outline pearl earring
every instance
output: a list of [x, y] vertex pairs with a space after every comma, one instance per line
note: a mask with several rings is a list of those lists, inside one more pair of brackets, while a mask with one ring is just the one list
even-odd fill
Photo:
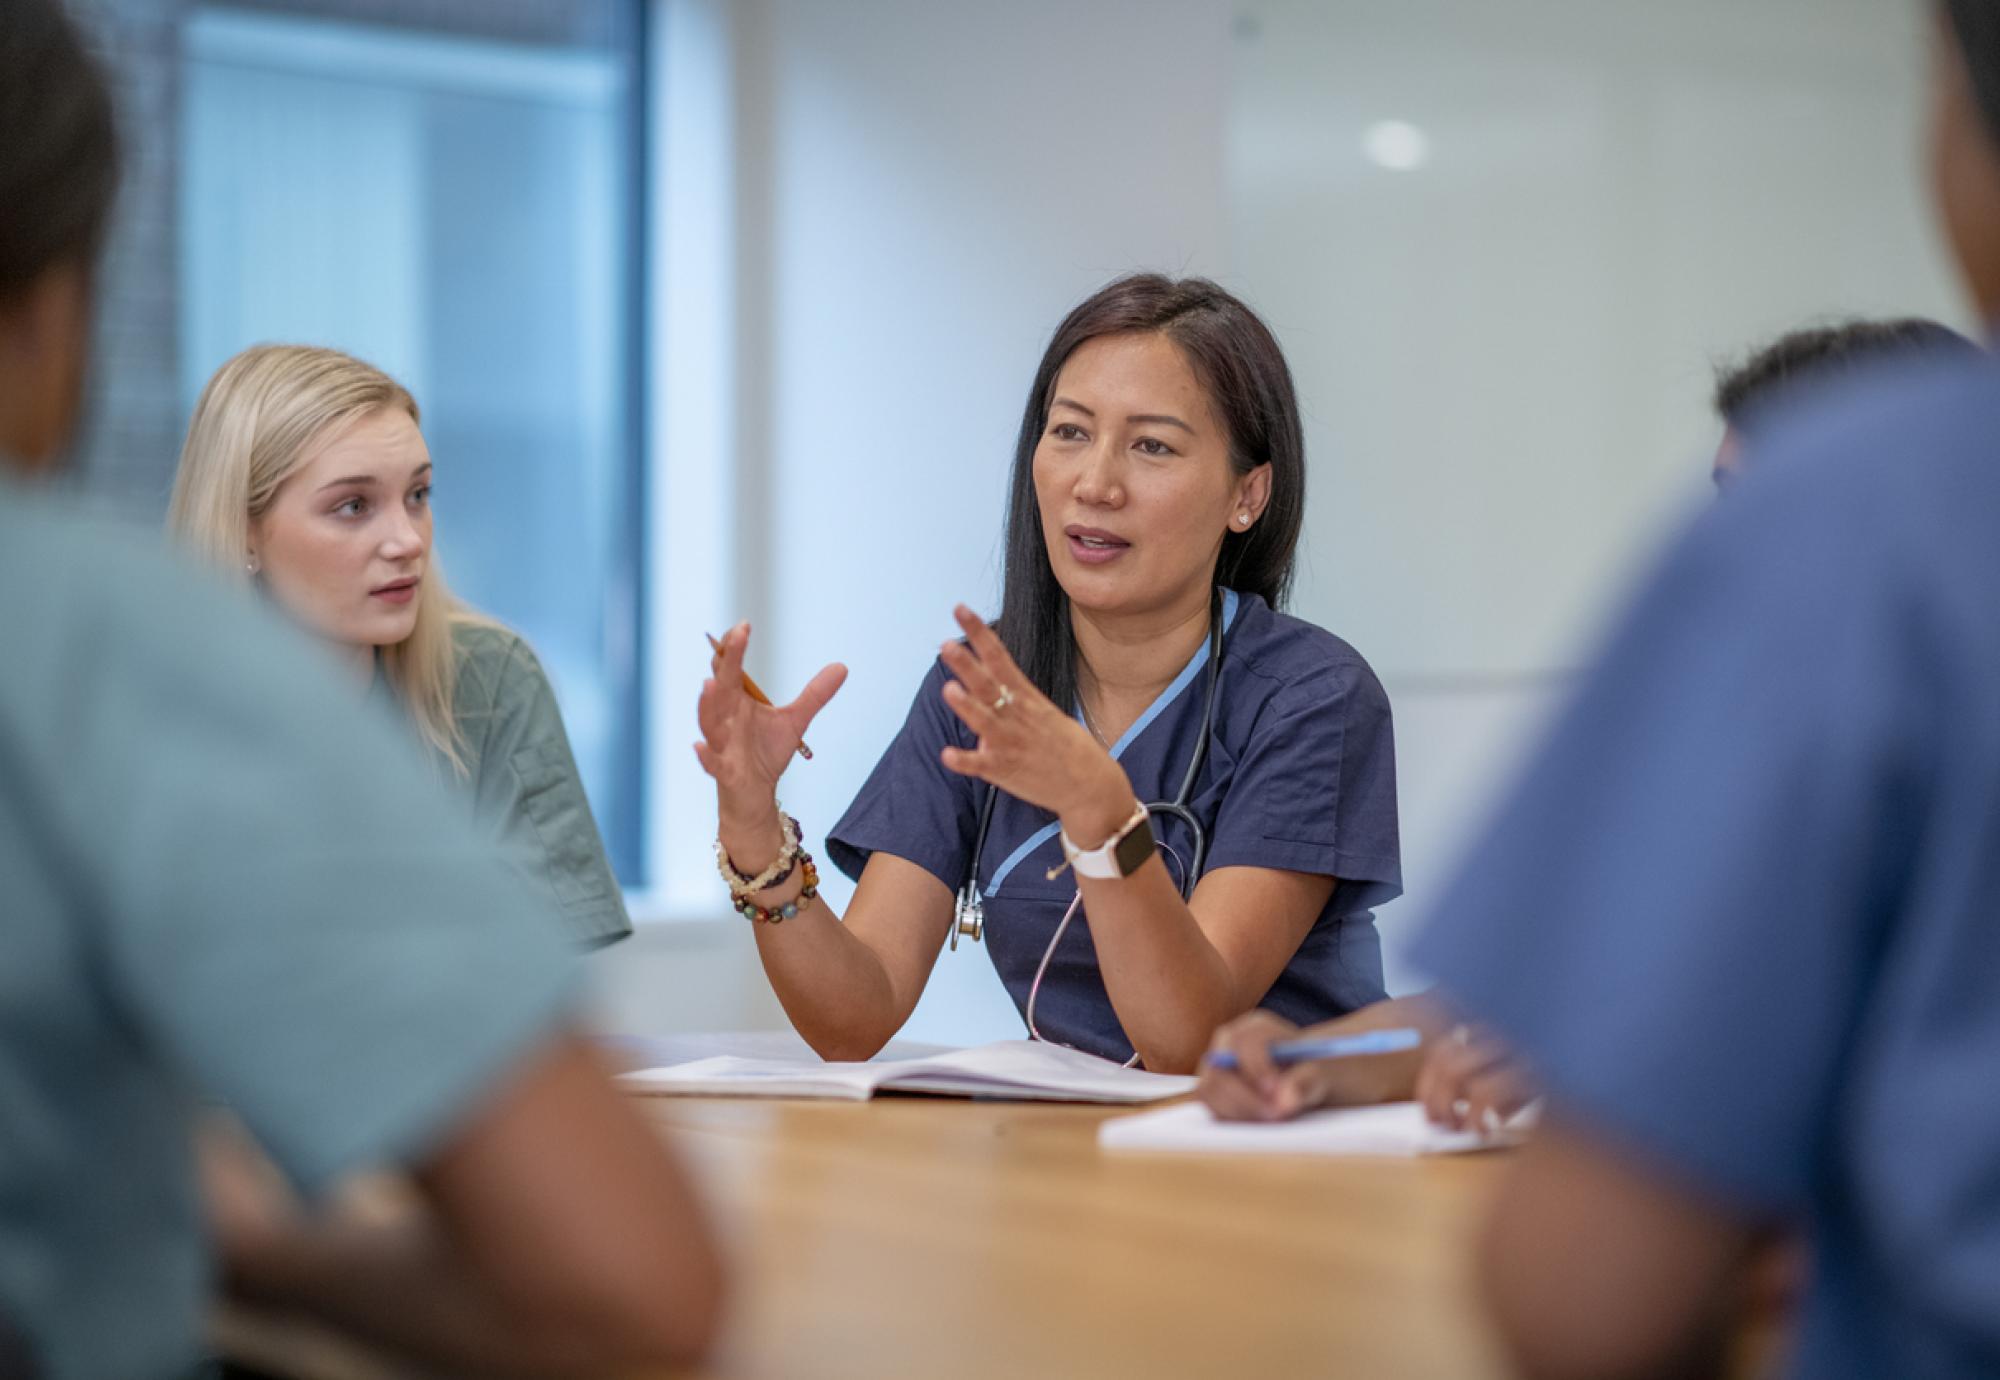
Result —
[[259, 571], [259, 564], [254, 556], [246, 561], [245, 566], [246, 572], [254, 575]]

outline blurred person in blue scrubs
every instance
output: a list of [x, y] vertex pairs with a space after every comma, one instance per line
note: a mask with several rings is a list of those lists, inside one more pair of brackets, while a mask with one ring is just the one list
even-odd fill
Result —
[[[1549, 1092], [1549, 1117], [1501, 1185], [1478, 1252], [1485, 1292], [1521, 1371], [1538, 1376], [1709, 1374], [1719, 1370], [1747, 1269], [1768, 1232], [1798, 1232], [1811, 1250], [1808, 1283], [1787, 1363], [1791, 1374], [1919, 1379], [2000, 1375], [2000, 1110], [1991, 1094], [2000, 1042], [2000, 483], [2000, 367], [1971, 356], [1895, 367], [1758, 426], [1745, 476], [1670, 549], [1440, 907], [1416, 954], [1463, 1003], [1530, 1061]], [[2000, 315], [2000, 2], [1937, 3], [1930, 164], [1943, 226], [1981, 316]]]
[[[1539, 1086], [1524, 1061], [1490, 1030], [1461, 1021], [1441, 993], [1391, 1000], [1305, 1031], [1267, 1012], [1253, 1012], [1218, 1031], [1213, 1047], [1235, 1056], [1228, 1069], [1203, 1065], [1200, 1096], [1215, 1114], [1226, 1119], [1275, 1121], [1321, 1107], [1415, 1098], [1423, 1103], [1432, 1120], [1450, 1130], [1496, 1126], [1539, 1096]], [[1789, 331], [1718, 371], [1712, 401], [1725, 430], [1710, 469], [1719, 489], [1739, 475], [1746, 443], [1764, 423], [1838, 386], [1850, 386], [1886, 366], [1932, 359], [1965, 359], [1982, 353], [1976, 344], [1944, 325], [1924, 318], [1849, 319]], [[1393, 1026], [1413, 1026], [1427, 1032], [1423, 1046], [1407, 1054], [1306, 1062], [1279, 1069], [1268, 1057], [1269, 1045], [1283, 1040], [1344, 1035]]]
[[[211, 1289], [318, 1320], [428, 1365], [486, 1375], [591, 1375], [694, 1357], [711, 1345], [722, 1287], [713, 1243], [681, 1172], [570, 1029], [574, 976], [548, 916], [512, 882], [499, 855], [443, 806], [407, 748], [329, 680], [327, 663], [281, 623], [134, 534], [105, 531], [36, 485], [58, 465], [81, 397], [93, 269], [117, 182], [109, 96], [56, 0], [7, 0], [0, 36], [0, 687], [0, 1366], [52, 1380], [124, 1380], [186, 1371]], [[229, 1104], [308, 1201], [357, 1168], [398, 1165], [411, 1171], [421, 1208], [389, 1224], [279, 1208], [250, 1192], [218, 1198], [204, 1223], [189, 1141], [203, 1099]]]
[[602, 845], [550, 683], [524, 638], [457, 600], [446, 586], [433, 545], [432, 496], [436, 473], [411, 394], [381, 370], [336, 350], [263, 344], [242, 352], [218, 369], [198, 401], [179, 463], [168, 519], [170, 530], [229, 577], [251, 582], [354, 673], [354, 680], [399, 710], [443, 778], [461, 790], [483, 835], [492, 838], [574, 943], [595, 948], [630, 934], [622, 893]]
[[[1371, 911], [1401, 891], [1389, 701], [1363, 657], [1333, 634], [1282, 613], [1304, 509], [1305, 455], [1293, 383], [1277, 342], [1250, 309], [1208, 281], [1137, 275], [1114, 282], [1077, 307], [1055, 331], [1029, 392], [1013, 463], [1003, 610], [992, 628], [960, 606], [958, 632], [920, 685], [905, 725], [827, 841], [833, 860], [860, 884], [843, 918], [817, 898], [810, 861], [775, 799], [779, 776], [845, 670], [829, 666], [787, 707], [759, 706], [740, 685], [748, 627], [730, 631], [700, 701], [701, 761], [717, 782], [721, 868], [753, 927], [763, 966], [796, 1028], [827, 1058], [872, 1056], [908, 1018], [955, 919], [954, 897], [977, 867], [991, 957], [1032, 1035], [1161, 1072], [1191, 1070], [1215, 1026], [1259, 1004], [1299, 1021], [1323, 1019], [1382, 999], [1380, 949]], [[1181, 798], [1199, 830], [1173, 812], [1141, 807]]]

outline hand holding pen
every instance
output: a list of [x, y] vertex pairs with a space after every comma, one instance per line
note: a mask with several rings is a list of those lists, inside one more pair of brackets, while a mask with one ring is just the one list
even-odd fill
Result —
[[1423, 1033], [1406, 1027], [1357, 1029], [1348, 1021], [1307, 1031], [1261, 1008], [1219, 1029], [1201, 1068], [1197, 1094], [1216, 1117], [1228, 1120], [1279, 1121], [1318, 1106], [1363, 1104], [1407, 1098], [1422, 1054]]
[[[741, 674], [741, 685], [743, 690], [756, 704], [771, 708], [776, 707], [769, 697], [746, 671]], [[713, 653], [711, 670], [718, 669], [723, 652], [723, 645], [712, 635], [705, 635]], [[814, 756], [802, 736], [796, 748], [797, 755], [809, 762]]]
[[723, 839], [740, 863], [749, 862], [768, 832], [775, 853], [777, 834], [776, 785], [795, 752], [804, 749], [804, 732], [845, 680], [846, 668], [836, 662], [816, 673], [792, 703], [773, 706], [744, 674], [743, 663], [750, 636], [749, 624], [739, 624], [714, 643], [713, 675], [703, 683], [697, 708], [702, 738], [693, 747], [705, 771], [716, 781]]
[[[1278, 1041], [1267, 1046], [1270, 1060], [1278, 1069], [1317, 1060], [1380, 1055], [1414, 1050], [1422, 1044], [1422, 1032], [1409, 1027], [1368, 1031], [1350, 1035]], [[1210, 1068], [1237, 1071], [1241, 1066], [1238, 1056], [1228, 1048], [1209, 1051], [1204, 1061]]]

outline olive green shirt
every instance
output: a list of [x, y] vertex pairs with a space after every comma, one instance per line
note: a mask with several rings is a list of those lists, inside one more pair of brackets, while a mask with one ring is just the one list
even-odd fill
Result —
[[[521, 636], [495, 623], [465, 622], [453, 629], [458, 658], [455, 712], [467, 774], [461, 784], [471, 797], [477, 829], [499, 845], [539, 901], [563, 918], [567, 938], [586, 947], [603, 946], [631, 934], [631, 925], [584, 790], [551, 686], [531, 648]], [[444, 763], [440, 768], [449, 780], [455, 773]]]

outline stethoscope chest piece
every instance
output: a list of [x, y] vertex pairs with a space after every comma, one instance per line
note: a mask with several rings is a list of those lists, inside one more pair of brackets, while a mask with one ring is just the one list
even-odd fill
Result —
[[955, 952], [961, 935], [976, 943], [982, 942], [985, 917], [983, 899], [975, 882], [968, 882], [960, 891], [954, 911], [954, 919], [949, 935], [949, 948]]

